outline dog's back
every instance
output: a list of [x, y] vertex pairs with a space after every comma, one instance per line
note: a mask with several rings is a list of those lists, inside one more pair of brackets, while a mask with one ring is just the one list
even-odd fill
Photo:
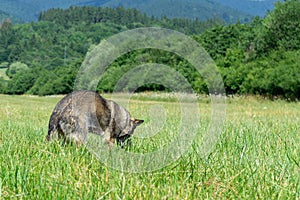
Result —
[[47, 139], [61, 137], [68, 140], [72, 140], [76, 142], [84, 141], [88, 131], [98, 134], [104, 134], [102, 130], [105, 130], [105, 127], [109, 124], [110, 118], [110, 110], [106, 100], [102, 98], [99, 94], [89, 91], [75, 91], [62, 99], [56, 106], [50, 118]]

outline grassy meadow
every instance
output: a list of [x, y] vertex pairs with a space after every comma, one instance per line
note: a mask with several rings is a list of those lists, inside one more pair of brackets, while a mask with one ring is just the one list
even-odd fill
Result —
[[[113, 169], [98, 161], [96, 157], [85, 148], [62, 144], [56, 141], [45, 143], [49, 118], [54, 107], [63, 96], [38, 97], [34, 96], [12, 96], [0, 95], [0, 199], [300, 199], [300, 102], [271, 101], [256, 97], [243, 97], [226, 99], [226, 118], [221, 135], [214, 150], [206, 157], [200, 157], [197, 152], [197, 139], [191, 147], [190, 151], [171, 164], [161, 169], [147, 173], [127, 173]], [[165, 94], [142, 94], [133, 96], [129, 106], [131, 114], [145, 119], [145, 123], [136, 129], [135, 135], [141, 135], [147, 128], [151, 128], [153, 124], [163, 122], [159, 130], [152, 130], [160, 133], [148, 139], [133, 138], [133, 149], [127, 151], [147, 152], [168, 144], [168, 138], [178, 130], [177, 125], [181, 119], [177, 101]], [[199, 134], [203, 134], [207, 130], [210, 120], [211, 107], [209, 99], [203, 98], [199, 100], [201, 116]], [[167, 116], [163, 119], [153, 119], [153, 116]], [[120, 99], [127, 97], [119, 95]], [[188, 100], [183, 106], [188, 106]]]

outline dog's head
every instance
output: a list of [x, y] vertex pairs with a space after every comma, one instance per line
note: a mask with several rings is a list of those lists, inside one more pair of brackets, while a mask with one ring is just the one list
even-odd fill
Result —
[[130, 118], [129, 123], [127, 125], [121, 132], [118, 136], [117, 141], [117, 143], [122, 145], [123, 144], [127, 142], [128, 143], [130, 137], [133, 133], [136, 127], [143, 123], [145, 121], [143, 120], [132, 118]]

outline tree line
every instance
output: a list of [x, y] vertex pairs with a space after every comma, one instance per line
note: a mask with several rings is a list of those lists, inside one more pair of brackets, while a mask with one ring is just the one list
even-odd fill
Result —
[[[8, 21], [3, 22], [0, 27], [0, 70], [4, 68], [9, 79], [0, 78], [0, 92], [10, 94], [22, 94], [26, 93], [39, 95], [64, 94], [72, 91], [77, 72], [87, 52], [106, 38], [122, 31], [140, 27], [158, 26], [180, 31], [190, 36], [203, 46], [215, 61], [224, 81], [226, 92], [230, 94], [257, 94], [271, 96], [279, 96], [291, 99], [300, 99], [300, 33], [300, 0], [287, 0], [276, 4], [274, 10], [261, 19], [257, 17], [247, 24], [238, 23], [226, 25], [217, 19], [205, 21], [182, 19], [176, 19], [148, 17], [135, 9], [90, 7], [71, 7], [67, 9], [53, 9], [40, 13], [39, 21], [20, 25], [13, 25]], [[109, 67], [98, 85], [98, 90], [104, 92], [111, 92], [119, 77], [134, 66], [148, 62], [165, 64], [173, 67], [188, 79], [195, 91], [199, 93], [207, 93], [207, 87], [200, 74], [184, 59], [171, 53], [153, 49], [146, 49], [132, 52], [120, 57]], [[162, 86], [152, 85], [145, 85], [138, 90], [168, 90]]]

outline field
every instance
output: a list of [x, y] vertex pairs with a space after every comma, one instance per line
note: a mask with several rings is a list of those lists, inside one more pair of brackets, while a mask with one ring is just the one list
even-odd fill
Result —
[[[222, 132], [212, 152], [206, 157], [199, 156], [198, 149], [201, 139], [197, 137], [187, 152], [169, 165], [154, 171], [139, 173], [131, 173], [113, 169], [98, 160], [95, 155], [82, 146], [64, 145], [56, 141], [46, 143], [45, 139], [49, 117], [55, 105], [63, 96], [40, 97], [32, 96], [10, 96], [0, 95], [0, 161], [1, 165], [0, 176], [0, 199], [300, 199], [300, 102], [293, 103], [280, 100], [274, 101], [265, 100], [259, 97], [242, 97], [226, 99], [226, 118]], [[160, 133], [150, 138], [143, 139], [133, 137], [133, 146], [119, 151], [148, 152], [168, 145], [168, 141], [176, 136], [177, 127], [181, 119], [178, 102], [167, 95], [154, 95], [134, 96], [130, 102], [129, 106], [131, 114], [145, 119], [145, 123], [136, 129], [135, 135], [143, 135], [156, 124], [164, 122], [158, 130], [151, 130]], [[203, 98], [198, 101], [202, 118], [199, 120], [200, 128], [196, 134], [203, 135], [208, 128], [211, 115], [211, 107], [209, 99]], [[126, 96], [119, 95], [120, 100], [126, 99]], [[190, 106], [187, 100], [182, 106]]]

